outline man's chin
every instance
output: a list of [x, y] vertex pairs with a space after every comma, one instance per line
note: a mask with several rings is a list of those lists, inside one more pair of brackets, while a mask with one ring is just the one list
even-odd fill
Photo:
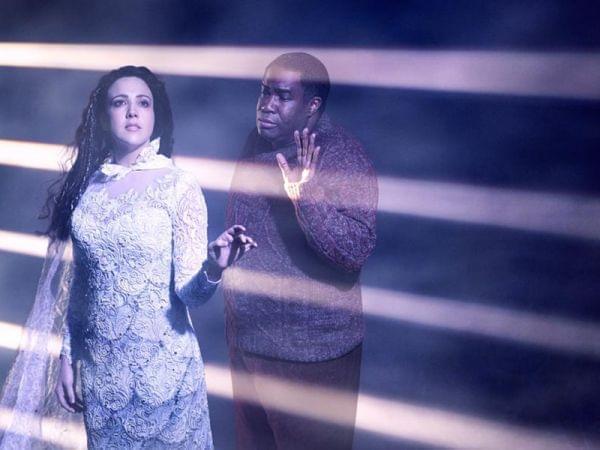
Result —
[[271, 128], [267, 128], [257, 127], [257, 131], [259, 135], [260, 136], [264, 139], [270, 142], [276, 142], [280, 136], [279, 135], [279, 131], [278, 133], [277, 129]]

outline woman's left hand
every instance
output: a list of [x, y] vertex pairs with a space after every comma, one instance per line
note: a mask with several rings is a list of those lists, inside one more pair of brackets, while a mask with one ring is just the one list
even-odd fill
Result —
[[247, 252], [253, 248], [257, 247], [257, 243], [249, 236], [245, 234], [246, 230], [244, 226], [240, 225], [235, 225], [226, 230], [208, 245], [208, 256], [212, 263], [221, 271], [231, 265], [242, 257]]

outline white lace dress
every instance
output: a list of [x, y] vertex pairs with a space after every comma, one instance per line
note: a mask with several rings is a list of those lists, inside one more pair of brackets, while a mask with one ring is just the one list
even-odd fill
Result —
[[74, 271], [62, 354], [81, 362], [81, 383], [85, 407], [84, 416], [89, 449], [134, 449], [144, 448], [209, 449], [213, 447], [209, 418], [203, 362], [186, 306], [200, 305], [211, 296], [217, 284], [209, 282], [202, 267], [206, 259], [207, 237], [207, 213], [203, 196], [195, 177], [174, 167], [166, 157], [157, 164], [134, 163], [133, 170], [111, 173], [110, 167], [96, 173], [72, 216]]

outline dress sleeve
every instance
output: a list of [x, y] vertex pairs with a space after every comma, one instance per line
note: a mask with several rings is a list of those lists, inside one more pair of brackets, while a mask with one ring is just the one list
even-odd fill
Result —
[[323, 152], [321, 163], [315, 176], [311, 181], [293, 186], [296, 190], [293, 201], [298, 222], [304, 233], [308, 243], [315, 252], [332, 265], [348, 272], [356, 272], [360, 270], [375, 247], [376, 237], [376, 213], [378, 192], [375, 172], [362, 150], [352, 143], [348, 146], [340, 144]]
[[192, 175], [185, 172], [179, 172], [175, 184], [175, 197], [172, 214], [173, 252], [174, 289], [176, 294], [182, 302], [191, 307], [197, 306], [208, 300], [214, 293], [219, 283], [208, 280], [205, 267], [207, 256], [207, 213], [206, 204], [202, 192], [198, 183]]

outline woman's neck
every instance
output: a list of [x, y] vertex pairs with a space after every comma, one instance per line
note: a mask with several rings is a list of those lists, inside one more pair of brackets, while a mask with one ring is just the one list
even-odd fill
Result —
[[144, 147], [148, 145], [147, 142], [134, 149], [119, 147], [115, 145], [111, 151], [112, 157], [113, 162], [119, 165], [127, 167], [131, 166], [134, 163]]

